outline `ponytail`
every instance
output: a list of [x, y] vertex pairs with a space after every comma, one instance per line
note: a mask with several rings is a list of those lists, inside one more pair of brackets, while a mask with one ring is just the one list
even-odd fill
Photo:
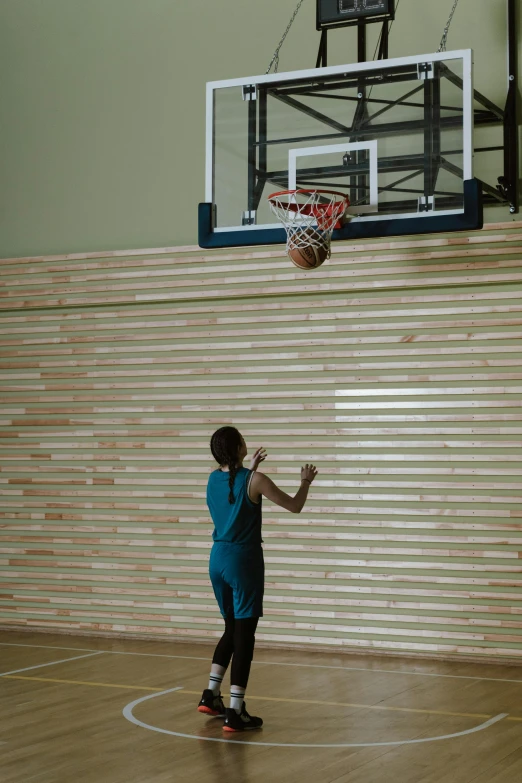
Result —
[[229, 486], [230, 490], [229, 497], [229, 503], [232, 504], [235, 502], [235, 498], [233, 489], [236, 476], [237, 472], [237, 465], [230, 464], [229, 469]]

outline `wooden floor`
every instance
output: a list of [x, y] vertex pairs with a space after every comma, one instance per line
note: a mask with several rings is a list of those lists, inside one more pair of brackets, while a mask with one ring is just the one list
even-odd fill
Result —
[[207, 719], [194, 709], [208, 680], [210, 646], [0, 632], [0, 780], [4, 783], [172, 783], [180, 781], [268, 783], [392, 783], [513, 783], [522, 780], [522, 668], [469, 664], [266, 650], [257, 651], [246, 700], [250, 712], [265, 719], [263, 731], [225, 737], [220, 719]]

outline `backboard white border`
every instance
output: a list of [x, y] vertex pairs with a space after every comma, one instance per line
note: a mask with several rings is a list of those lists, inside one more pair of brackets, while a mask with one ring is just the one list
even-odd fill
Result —
[[[348, 64], [338, 66], [247, 77], [236, 79], [208, 82], [206, 88], [206, 155], [205, 178], [205, 202], [215, 204], [214, 160], [215, 156], [214, 141], [215, 119], [215, 92], [219, 89], [256, 84], [266, 84], [340, 74], [346, 75], [359, 72], [364, 68], [365, 71], [378, 70], [385, 66], [400, 66], [431, 62], [443, 62], [462, 59], [463, 65], [463, 168], [464, 180], [473, 179], [473, 128], [474, 124], [473, 107], [474, 103], [473, 80], [473, 49], [447, 51], [392, 59]], [[215, 228], [216, 231], [244, 230], [249, 231], [276, 227], [280, 225], [276, 223], [262, 226], [243, 226]], [[462, 214], [463, 210], [437, 211], [436, 216]], [[409, 214], [403, 218], [416, 217]], [[393, 219], [399, 219], [403, 216], [397, 215]]]

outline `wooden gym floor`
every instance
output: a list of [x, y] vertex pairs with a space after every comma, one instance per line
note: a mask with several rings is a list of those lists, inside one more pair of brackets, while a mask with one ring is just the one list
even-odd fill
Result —
[[284, 651], [257, 649], [247, 696], [248, 711], [265, 719], [263, 731], [224, 736], [219, 719], [207, 719], [195, 710], [202, 690], [207, 685], [211, 647], [206, 645], [33, 634], [0, 631], [0, 780], [4, 783], [145, 783], [211, 782], [269, 783], [392, 783], [513, 783], [522, 780], [522, 667]]

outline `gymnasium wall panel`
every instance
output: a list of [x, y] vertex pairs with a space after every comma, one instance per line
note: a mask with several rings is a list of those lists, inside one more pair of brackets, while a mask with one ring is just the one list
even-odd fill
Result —
[[264, 501], [265, 613], [257, 639], [265, 643], [392, 652], [522, 658], [522, 298], [522, 223], [490, 224], [483, 232], [336, 246], [332, 260], [308, 275], [294, 268], [280, 249], [205, 252], [193, 247], [0, 260], [0, 318], [2, 411], [0, 421], [0, 627], [213, 640], [223, 628], [207, 574], [212, 529], [205, 501], [206, 478], [214, 466], [207, 445], [214, 429], [231, 422], [243, 432], [250, 452], [262, 444], [269, 452], [265, 470], [287, 492], [297, 491], [302, 463], [316, 462], [320, 472], [301, 515], [293, 515]]

